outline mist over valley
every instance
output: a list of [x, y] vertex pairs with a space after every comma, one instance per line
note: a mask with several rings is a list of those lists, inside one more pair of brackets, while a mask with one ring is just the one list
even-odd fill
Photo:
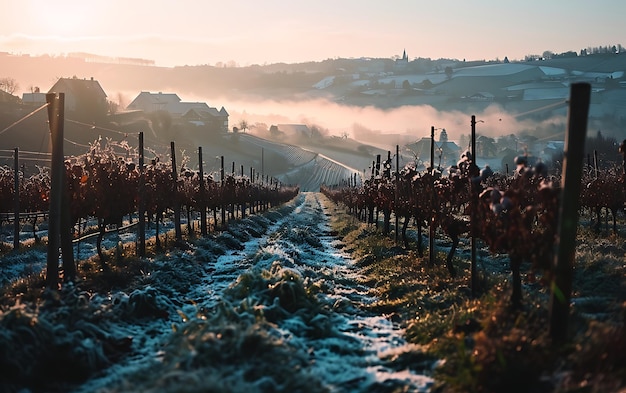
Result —
[[[37, 91], [46, 92], [61, 78], [98, 81], [111, 106], [111, 117], [98, 120], [99, 132], [85, 132], [78, 123], [67, 125], [70, 153], [77, 154], [98, 137], [118, 138], [111, 129], [131, 134], [143, 131], [166, 152], [169, 141], [175, 141], [186, 153], [191, 166], [198, 166], [194, 153], [200, 145], [210, 155], [224, 155], [238, 167], [264, 167], [268, 175], [297, 182], [312, 174], [294, 173], [294, 167], [277, 144], [262, 145], [248, 136], [232, 134], [237, 131], [271, 141], [290, 144], [322, 154], [348, 167], [335, 176], [320, 175], [320, 181], [337, 181], [352, 171], [367, 175], [376, 156], [401, 150], [403, 165], [412, 160], [424, 163], [431, 158], [409, 147], [430, 136], [431, 126], [437, 129], [436, 142], [444, 129], [448, 140], [455, 142], [460, 152], [467, 147], [471, 115], [478, 119], [477, 135], [493, 139], [517, 137], [514, 146], [497, 146], [493, 152], [485, 152], [483, 163], [502, 171], [502, 150], [508, 147], [520, 154], [541, 155], [547, 143], [562, 141], [566, 126], [567, 104], [570, 82], [587, 81], [594, 85], [588, 133], [618, 138], [626, 120], [626, 91], [623, 72], [626, 68], [626, 55], [615, 53], [517, 62], [500, 61], [470, 62], [446, 59], [409, 59], [406, 53], [394, 59], [331, 59], [321, 62], [241, 67], [211, 66], [158, 67], [149, 64], [108, 61], [86, 54], [61, 57], [16, 55], [2, 53], [3, 73], [14, 80], [19, 87], [14, 93], [17, 97]], [[175, 94], [185, 103], [203, 103], [228, 112], [228, 133], [221, 135], [211, 135], [200, 128], [172, 119], [157, 127], [149, 114], [129, 114], [128, 106], [141, 92]], [[40, 151], [43, 147], [45, 112], [30, 121], [39, 122], [34, 137], [18, 144], [24, 150]], [[272, 136], [270, 129], [301, 124], [309, 129], [307, 137], [283, 131]], [[6, 106], [1, 127], [7, 127], [28, 109], [14, 110]], [[3, 135], [2, 149], [14, 148], [11, 135], [19, 139], [24, 136], [18, 128]], [[459, 157], [449, 157], [443, 161], [452, 162]], [[261, 150], [268, 155], [261, 163]]]

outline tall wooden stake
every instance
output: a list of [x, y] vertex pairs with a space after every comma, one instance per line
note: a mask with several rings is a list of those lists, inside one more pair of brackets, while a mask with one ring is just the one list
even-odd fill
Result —
[[225, 230], [226, 226], [226, 207], [224, 203], [224, 198], [223, 198], [225, 186], [224, 160], [224, 156], [221, 156], [221, 162], [220, 175], [222, 199], [221, 212], [221, 218], [222, 226]]
[[171, 141], [171, 155], [172, 173], [174, 206], [175, 234], [176, 239], [178, 242], [182, 242], [181, 219], [180, 214], [180, 202], [178, 196], [178, 178], [176, 164], [175, 146], [175, 142]]
[[206, 237], [208, 233], [207, 226], [207, 206], [203, 204], [206, 199], [205, 193], [206, 193], [204, 177], [203, 162], [202, 151], [202, 147], [199, 147], [198, 150], [199, 172], [199, 185], [202, 203], [200, 209], [201, 207], [201, 219], [200, 217], [201, 222], [200, 226], [201, 230], [201, 235]]
[[434, 172], [434, 135], [435, 127], [431, 126], [430, 165], [430, 172], [432, 184], [431, 185], [433, 191], [431, 195], [431, 210], [429, 230], [429, 267], [433, 267], [435, 263], [435, 203]]
[[139, 246], [138, 254], [141, 258], [145, 257], [146, 248], [145, 237], [145, 170], [144, 163], [145, 159], [144, 152], [144, 137], [143, 132], [139, 132], [139, 179], [138, 202], [138, 214], [139, 218], [138, 227]]
[[476, 119], [475, 115], [471, 115], [471, 163], [469, 175], [470, 179], [470, 225], [471, 247], [471, 291], [472, 297], [476, 297], [478, 288], [477, 265], [476, 225], [475, 214], [478, 203], [478, 193], [472, 180], [472, 178], [478, 174], [478, 167], [476, 163]]
[[394, 213], [395, 219], [395, 242], [397, 243], [399, 239], [399, 217], [397, 212], [398, 206], [398, 197], [399, 189], [398, 191], [399, 183], [399, 145], [396, 145], [396, 167], [394, 195], [395, 207], [395, 215]]
[[67, 181], [67, 174], [64, 165], [62, 173], [62, 182], [63, 186], [62, 191], [61, 213], [60, 224], [60, 242], [62, 255], [63, 275], [63, 282], [74, 282], [76, 278], [77, 268], [74, 261], [74, 257], [72, 239], [72, 226], [73, 224], [70, 209], [70, 198], [69, 189]]
[[591, 89], [590, 83], [575, 83], [571, 85], [568, 119], [568, 127], [565, 142], [563, 168], [561, 199], [559, 214], [559, 222], [553, 279], [551, 284], [550, 313], [550, 336], [555, 344], [563, 343], [567, 338], [567, 329], [572, 286], [573, 271], [576, 243], [576, 233], [578, 225], [578, 210], [584, 152], [584, 146], [587, 130], [587, 126]]
[[19, 148], [15, 148], [14, 151], [14, 237], [13, 246], [14, 250], [18, 250], [20, 245], [20, 241], [19, 237], [20, 227], [19, 215], [20, 211], [20, 204], [19, 181]]
[[51, 168], [50, 203], [48, 225], [49, 223], [48, 235], [46, 285], [48, 289], [57, 290], [59, 282], [59, 260], [60, 228], [63, 182], [63, 176], [65, 169], [64, 162], [63, 144], [64, 110], [64, 93], [47, 93], [46, 98], [48, 105], [49, 129], [50, 127], [52, 145]]

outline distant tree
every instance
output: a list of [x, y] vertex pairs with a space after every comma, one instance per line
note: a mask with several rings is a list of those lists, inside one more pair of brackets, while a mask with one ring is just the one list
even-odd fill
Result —
[[324, 139], [324, 137], [328, 135], [329, 133], [328, 129], [325, 129], [317, 125], [312, 125], [310, 126], [309, 126], [311, 138], [319, 140]]
[[507, 64], [510, 63], [510, 62], [507, 56], [506, 55], [503, 61], [503, 63]]
[[248, 128], [249, 128], [249, 124], [248, 124], [247, 120], [244, 119], [239, 122], [239, 129], [243, 131], [245, 133]]
[[604, 167], [607, 162], [616, 162], [620, 161], [617, 146], [619, 145], [617, 141], [614, 137], [605, 137], [599, 129], [595, 137], [587, 137], [585, 144], [585, 150], [590, 162], [594, 154], [598, 153], [599, 163], [600, 167]]
[[264, 135], [268, 133], [269, 131], [267, 124], [260, 122], [253, 123], [255, 124], [249, 126], [250, 133], [251, 132], [259, 135], [263, 134]]
[[518, 139], [516, 135], [514, 134], [508, 134], [510, 135], [505, 135], [501, 136], [498, 138], [496, 143], [498, 148], [498, 150], [510, 149], [516, 151], [517, 151], [518, 147]]
[[553, 60], [555, 58], [574, 58], [578, 56], [578, 54], [574, 51], [568, 51], [558, 54], [553, 54], [552, 56]]
[[497, 152], [497, 148], [494, 139], [486, 136], [482, 136], [478, 144], [477, 148], [478, 152], [477, 151], [477, 156], [490, 157], [494, 157]]
[[444, 71], [446, 75], [447, 79], [451, 79], [453, 72], [453, 70], [451, 66], [446, 66]]
[[16, 92], [15, 91], [19, 88], [19, 85], [14, 78], [8, 77], [2, 77], [4, 78], [0, 78], [0, 90], [12, 95]]
[[117, 101], [118, 106], [121, 108], [125, 108], [129, 105], [129, 101], [127, 97], [125, 96], [120, 92], [119, 91], [116, 95]]
[[119, 104], [118, 103], [113, 101], [107, 100], [108, 108], [108, 112], [111, 114], [115, 114], [117, 113], [119, 108]]
[[433, 83], [428, 79], [424, 79], [421, 83], [421, 87], [427, 89], [433, 87]]
[[469, 144], [469, 136], [464, 134], [461, 134], [459, 138], [459, 145], [462, 151], [468, 148]]

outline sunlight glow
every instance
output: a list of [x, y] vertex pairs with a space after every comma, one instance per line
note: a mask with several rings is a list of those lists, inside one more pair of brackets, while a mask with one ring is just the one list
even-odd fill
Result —
[[37, 1], [30, 3], [29, 23], [32, 27], [32, 34], [36, 35], [59, 38], [80, 38], [85, 30], [93, 26], [102, 16], [97, 13], [96, 4], [91, 2], [73, 3]]

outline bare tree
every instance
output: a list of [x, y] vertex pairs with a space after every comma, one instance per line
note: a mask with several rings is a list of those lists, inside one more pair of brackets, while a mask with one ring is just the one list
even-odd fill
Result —
[[10, 94], [13, 95], [15, 92], [19, 87], [19, 85], [14, 78], [8, 77], [2, 77], [4, 78], [0, 78], [0, 90]]
[[243, 131], [245, 133], [248, 128], [249, 128], [249, 124], [248, 124], [247, 120], [244, 119], [239, 122], [239, 129]]

